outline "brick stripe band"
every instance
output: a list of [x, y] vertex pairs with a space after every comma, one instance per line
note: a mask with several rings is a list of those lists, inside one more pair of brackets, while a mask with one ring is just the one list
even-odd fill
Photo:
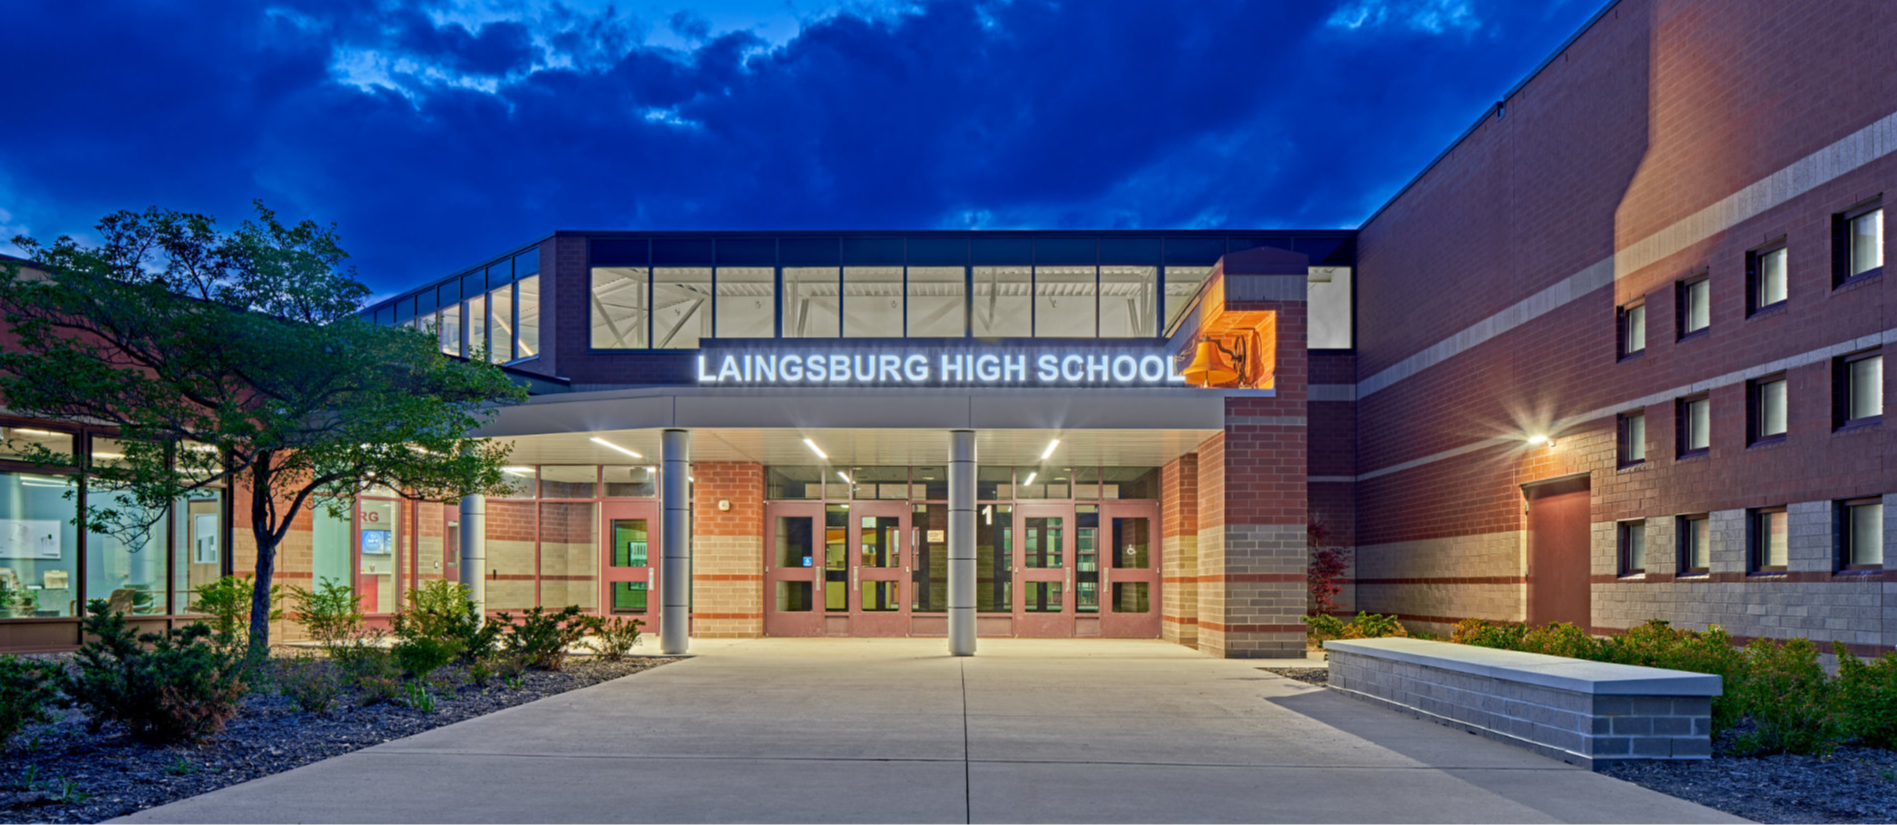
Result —
[[1294, 633], [1303, 634], [1308, 630], [1303, 624], [1235, 624], [1228, 625], [1206, 621], [1201, 621], [1197, 624], [1202, 628], [1225, 633]]
[[1306, 573], [1285, 573], [1281, 574], [1213, 574], [1194, 576], [1163, 577], [1162, 582], [1170, 584], [1211, 583], [1304, 583], [1308, 577]]
[[1420, 585], [1443, 584], [1468, 585], [1503, 584], [1523, 584], [1530, 580], [1525, 576], [1471, 576], [1469, 577], [1418, 577], [1366, 578], [1356, 579], [1354, 583], [1360, 585]]

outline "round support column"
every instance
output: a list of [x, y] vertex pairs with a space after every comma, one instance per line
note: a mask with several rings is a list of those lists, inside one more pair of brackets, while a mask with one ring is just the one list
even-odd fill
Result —
[[485, 496], [480, 494], [468, 494], [460, 499], [459, 567], [460, 583], [465, 587], [468, 598], [474, 603], [478, 615], [484, 619], [486, 610], [485, 585], [487, 571], [485, 557]]
[[661, 519], [661, 576], [660, 649], [666, 655], [685, 654], [689, 649], [689, 636], [691, 568], [690, 435], [688, 430], [668, 429], [662, 432]]
[[951, 656], [970, 656], [976, 652], [976, 544], [975, 533], [976, 465], [975, 434], [974, 430], [954, 430], [949, 433], [948, 496], [948, 645]]

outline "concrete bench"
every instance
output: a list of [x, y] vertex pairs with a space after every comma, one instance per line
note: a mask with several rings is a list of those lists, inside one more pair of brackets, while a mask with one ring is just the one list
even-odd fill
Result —
[[1589, 768], [1618, 760], [1705, 759], [1710, 757], [1711, 697], [1721, 694], [1721, 679], [1715, 675], [1624, 665], [1405, 638], [1327, 641], [1330, 687], [1350, 695]]

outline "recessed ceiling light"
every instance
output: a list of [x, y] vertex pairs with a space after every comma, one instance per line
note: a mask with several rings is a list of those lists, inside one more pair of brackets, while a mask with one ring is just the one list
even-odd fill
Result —
[[827, 461], [828, 457], [826, 453], [822, 450], [809, 438], [804, 438], [803, 441], [819, 458]]
[[637, 459], [643, 459], [642, 454], [597, 437], [590, 437], [590, 441], [612, 449]]
[[1052, 439], [1040, 457], [1043, 461], [1049, 459], [1060, 443], [1060, 439]]
[[847, 484], [854, 484], [850, 477], [842, 471], [838, 470], [837, 475]]
[[1023, 482], [1023, 486], [1028, 486], [1032, 484], [1037, 474], [1037, 470], [1036, 472], [1030, 472], [1026, 479]]

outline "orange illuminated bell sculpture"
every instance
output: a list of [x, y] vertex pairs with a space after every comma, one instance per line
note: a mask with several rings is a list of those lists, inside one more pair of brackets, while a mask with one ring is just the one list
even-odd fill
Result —
[[1237, 370], [1227, 358], [1223, 347], [1213, 340], [1202, 340], [1197, 345], [1194, 360], [1180, 374], [1189, 383], [1204, 387], [1209, 387], [1225, 385], [1235, 381], [1239, 376]]

